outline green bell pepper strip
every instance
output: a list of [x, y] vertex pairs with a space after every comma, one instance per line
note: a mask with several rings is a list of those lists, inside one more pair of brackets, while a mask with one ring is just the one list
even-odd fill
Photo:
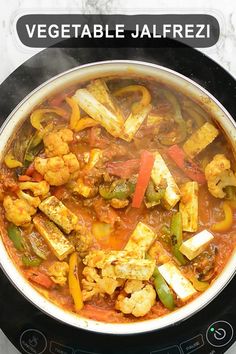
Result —
[[40, 258], [30, 256], [26, 255], [23, 255], [22, 258], [22, 262], [24, 266], [29, 267], [36, 267], [40, 265], [42, 261]]
[[134, 191], [134, 184], [130, 182], [127, 182], [123, 180], [119, 180], [114, 182], [109, 186], [101, 185], [99, 188], [99, 192], [101, 196], [105, 199], [109, 200], [114, 198], [118, 199], [123, 200], [127, 199]]
[[200, 128], [205, 122], [205, 120], [201, 114], [197, 112], [194, 108], [186, 107], [184, 107], [184, 109], [188, 115], [189, 116], [196, 122], [198, 128]]
[[234, 186], [228, 186], [224, 188], [224, 190], [226, 194], [225, 199], [235, 201], [236, 199], [236, 187]]
[[169, 137], [166, 135], [160, 138], [160, 140], [161, 144], [166, 145], [171, 145], [180, 143], [184, 141], [187, 135], [187, 126], [185, 120], [183, 119], [181, 109], [178, 101], [174, 94], [173, 95], [170, 91], [163, 89], [160, 90], [160, 91], [168, 102], [170, 103], [173, 109], [173, 115], [174, 119], [178, 126], [178, 131], [176, 136]]
[[16, 226], [13, 224], [11, 224], [7, 229], [8, 235], [12, 242], [13, 242], [14, 246], [17, 250], [22, 251], [24, 250], [23, 241], [20, 228]]
[[154, 184], [151, 180], [149, 183], [145, 194], [147, 202], [153, 202], [160, 203], [162, 198], [164, 195], [165, 194], [165, 190], [164, 189], [160, 189], [157, 191], [156, 192]]
[[48, 256], [49, 252], [48, 248], [42, 237], [34, 232], [32, 232], [28, 237], [32, 248], [35, 254], [40, 258], [44, 260], [46, 260]]
[[23, 163], [25, 167], [29, 167], [28, 166], [43, 149], [44, 147], [43, 141], [43, 137], [53, 129], [53, 125], [54, 124], [50, 123], [44, 129], [40, 131], [36, 131], [32, 136], [27, 145], [24, 156]]
[[181, 265], [185, 265], [186, 264], [186, 260], [182, 253], [179, 250], [180, 247], [183, 242], [182, 239], [182, 217], [180, 212], [176, 212], [178, 213], [173, 214], [171, 221], [170, 229], [170, 233], [172, 246], [172, 250], [173, 254], [178, 261], [179, 261]]
[[170, 289], [165, 280], [160, 273], [157, 267], [156, 267], [153, 274], [154, 281], [154, 285], [159, 298], [163, 305], [170, 310], [173, 310], [175, 307], [174, 297]]

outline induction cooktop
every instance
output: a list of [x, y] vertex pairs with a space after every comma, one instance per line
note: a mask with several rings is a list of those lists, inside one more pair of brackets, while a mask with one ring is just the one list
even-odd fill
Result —
[[[157, 330], [146, 334], [130, 335], [110, 335], [98, 334], [77, 329], [59, 322], [43, 313], [26, 300], [13, 286], [2, 271], [0, 271], [0, 321], [1, 329], [20, 352], [25, 354], [185, 354], [213, 354], [224, 353], [236, 342], [236, 309], [235, 302], [236, 280], [235, 276], [219, 295], [209, 305], [193, 316], [177, 325], [173, 325], [163, 330]], [[201, 53], [189, 47], [168, 46], [161, 48], [111, 48], [88, 48], [84, 49], [74, 48], [50, 48], [42, 51], [23, 64], [10, 75], [0, 86], [0, 120], [2, 124], [12, 110], [26, 95], [43, 82], [64, 71], [83, 64], [96, 61], [115, 59], [131, 59], [144, 61], [162, 65], [177, 71], [195, 81], [212, 93], [226, 108], [232, 116], [236, 118], [236, 82], [224, 69]]]

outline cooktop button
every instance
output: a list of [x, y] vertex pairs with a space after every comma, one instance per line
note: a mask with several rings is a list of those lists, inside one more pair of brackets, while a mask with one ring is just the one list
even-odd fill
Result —
[[32, 354], [40, 354], [44, 353], [47, 347], [47, 342], [46, 338], [43, 333], [35, 329], [28, 329], [21, 334], [20, 341], [21, 348], [23, 349], [23, 353]]
[[150, 354], [159, 354], [157, 353], [162, 354], [181, 354], [180, 350], [178, 346], [172, 346], [170, 347], [169, 347], [158, 350], [150, 352]]
[[50, 353], [55, 354], [74, 354], [74, 352], [73, 348], [66, 346], [62, 345], [62, 344], [51, 341], [50, 344]]
[[180, 346], [184, 354], [188, 354], [192, 353], [200, 348], [204, 345], [204, 340], [202, 335], [200, 334], [186, 341], [181, 343]]
[[225, 321], [221, 320], [223, 321], [217, 321], [211, 324], [208, 328], [206, 334], [206, 338], [209, 343], [210, 344], [215, 347], [222, 347], [228, 344], [232, 340], [234, 332], [233, 328], [229, 322]]

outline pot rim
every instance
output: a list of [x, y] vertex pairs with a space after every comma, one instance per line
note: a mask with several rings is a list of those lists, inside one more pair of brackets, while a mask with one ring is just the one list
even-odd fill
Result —
[[[5, 274], [17, 290], [29, 301], [43, 312], [55, 319], [68, 325], [93, 332], [112, 334], [133, 334], [150, 332], [156, 330], [160, 330], [169, 326], [175, 325], [200, 311], [206, 306], [223, 290], [233, 277], [236, 271], [236, 249], [233, 253], [222, 271], [218, 277], [205, 292], [189, 303], [171, 313], [158, 318], [148, 320], [129, 323], [109, 323], [101, 322], [82, 317], [64, 310], [48, 300], [44, 297], [26, 280], [10, 258], [4, 245], [1, 239], [0, 246], [0, 265]], [[75, 67], [55, 76], [43, 83], [32, 91], [17, 105], [4, 122], [0, 130], [0, 136], [4, 134], [11, 122], [15, 129], [18, 123], [24, 120], [27, 115], [22, 108], [27, 102], [46, 88], [48, 88], [48, 92], [52, 92], [51, 85], [74, 73], [89, 70], [92, 72], [94, 66], [97, 73], [94, 77], [102, 77], [98, 74], [107, 71], [106, 67], [120, 66], [124, 66], [128, 73], [131, 67], [133, 67], [130, 72], [139, 74], [142, 70], [145, 77], [144, 70], [155, 71], [158, 78], [158, 73], [169, 76], [170, 82], [175, 80], [180, 81], [196, 92], [196, 97], [199, 96], [199, 92], [206, 98], [210, 99], [206, 105], [209, 105], [216, 109], [221, 116], [220, 120], [227, 118], [222, 127], [234, 143], [236, 142], [236, 124], [230, 114], [214, 96], [197, 83], [185, 76], [173, 70], [160, 65], [147, 62], [132, 60], [109, 60], [90, 63]], [[0, 143], [0, 154], [1, 159], [8, 140], [4, 143], [1, 138]], [[14, 121], [14, 116], [18, 115], [23, 117]], [[12, 135], [13, 129], [10, 129], [9, 137]], [[59, 83], [58, 87], [63, 86], [63, 83]], [[181, 86], [179, 81], [175, 86]], [[153, 75], [146, 73], [146, 76]], [[83, 78], [81, 82], [86, 81]], [[30, 104], [31, 107], [35, 105]]]

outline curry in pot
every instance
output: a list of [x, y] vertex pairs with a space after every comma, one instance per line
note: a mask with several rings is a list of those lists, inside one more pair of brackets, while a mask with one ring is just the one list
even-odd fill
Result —
[[235, 246], [235, 227], [236, 187], [235, 162], [231, 147], [220, 128], [201, 106], [176, 90], [150, 79], [113, 77], [105, 79], [97, 79], [70, 87], [52, 97], [33, 109], [31, 114], [15, 135], [5, 155], [1, 168], [0, 198], [1, 202], [1, 237], [12, 260], [26, 279], [45, 297], [62, 308], [88, 318], [106, 322], [129, 322], [156, 318], [167, 314], [183, 306], [208, 289], [223, 269]]

